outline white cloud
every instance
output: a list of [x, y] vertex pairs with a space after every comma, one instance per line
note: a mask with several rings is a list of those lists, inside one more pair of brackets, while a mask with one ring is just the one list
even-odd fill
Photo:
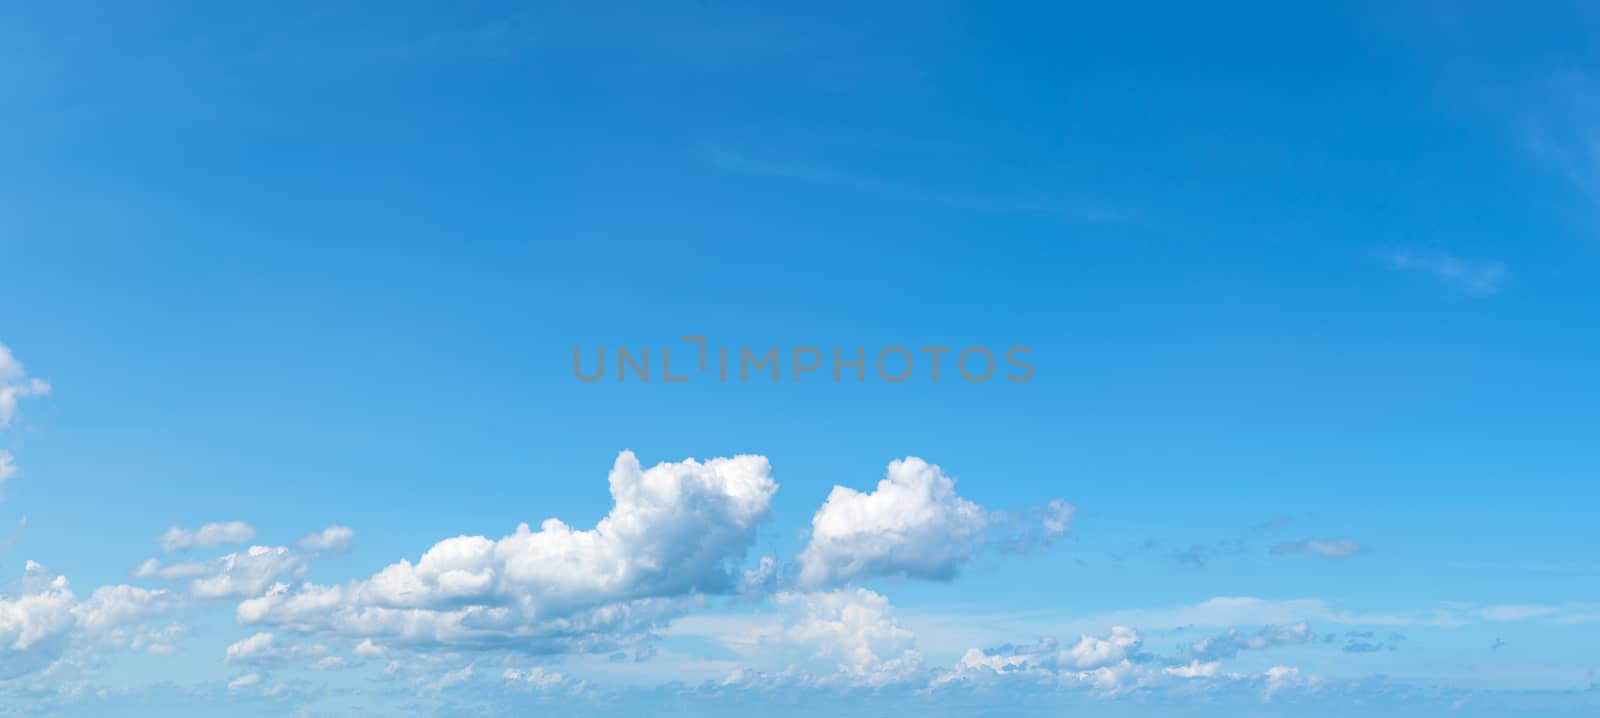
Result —
[[572, 683], [566, 676], [559, 672], [549, 671], [537, 666], [524, 670], [509, 667], [503, 672], [502, 677], [507, 687], [538, 692], [551, 692], [564, 688], [570, 691], [581, 689], [581, 683]]
[[732, 567], [753, 541], [757, 525], [768, 516], [776, 486], [765, 457], [751, 456], [659, 464], [645, 471], [631, 451], [619, 455], [608, 478], [615, 506], [592, 530], [576, 530], [557, 519], [547, 519], [536, 532], [525, 524], [499, 541], [480, 536], [459, 536], [438, 542], [415, 563], [404, 559], [368, 578], [343, 585], [278, 585], [264, 595], [240, 603], [236, 614], [241, 623], [422, 644], [483, 645], [514, 641], [525, 650], [570, 651], [614, 650], [617, 642], [657, 625], [696, 594], [732, 592], [738, 584]]
[[248, 673], [240, 676], [229, 682], [227, 687], [231, 691], [253, 686], [259, 683], [261, 679], [260, 673]]
[[1075, 511], [1074, 507], [1060, 499], [1053, 499], [1046, 504], [1042, 511], [1042, 519], [1045, 535], [1053, 537], [1063, 535], [1070, 529], [1071, 519]]
[[248, 542], [256, 536], [253, 527], [242, 521], [231, 521], [227, 522], [209, 523], [193, 530], [170, 526], [158, 539], [164, 551], [170, 552], [192, 548], [209, 548], [224, 545]]
[[447, 688], [463, 683], [472, 677], [474, 671], [473, 666], [469, 664], [463, 668], [445, 673], [429, 687], [434, 691], [441, 691]]
[[[28, 376], [24, 366], [17, 360], [8, 347], [0, 342], [0, 429], [10, 426], [17, 415], [19, 400], [23, 398], [45, 396], [51, 392], [51, 385], [45, 380]], [[9, 451], [0, 450], [0, 486], [18, 473], [14, 457]]]
[[1208, 678], [1216, 675], [1221, 665], [1219, 661], [1202, 662], [1196, 659], [1185, 665], [1169, 666], [1163, 669], [1165, 674], [1183, 678]]
[[302, 575], [306, 567], [304, 560], [285, 547], [250, 546], [246, 551], [230, 553], [215, 559], [164, 565], [156, 559], [149, 559], [134, 570], [134, 577], [170, 580], [190, 580], [189, 591], [198, 598], [217, 598], [258, 596], [282, 577]]
[[64, 650], [69, 634], [76, 622], [72, 612], [75, 598], [64, 577], [50, 576], [31, 560], [26, 566], [21, 595], [8, 599], [0, 599], [0, 679], [10, 678], [42, 669], [54, 661]]
[[1321, 682], [1320, 678], [1303, 676], [1299, 668], [1279, 665], [1271, 667], [1261, 674], [1260, 679], [1264, 684], [1262, 696], [1264, 701], [1270, 702], [1275, 695], [1288, 689], [1314, 687]]
[[895, 622], [887, 597], [862, 588], [853, 588], [821, 593], [781, 593], [775, 598], [779, 607], [792, 614], [791, 619], [779, 633], [768, 637], [767, 641], [808, 648], [818, 656], [837, 660], [841, 670], [864, 676], [879, 671], [887, 662], [897, 660], [915, 663], [914, 635]]
[[331, 525], [320, 531], [308, 534], [297, 541], [296, 546], [304, 550], [313, 551], [335, 551], [348, 549], [351, 544], [355, 532], [351, 528], [338, 525]]
[[181, 630], [152, 630], [145, 625], [148, 620], [176, 607], [176, 600], [168, 592], [122, 585], [101, 587], [85, 601], [78, 601], [65, 577], [53, 575], [33, 561], [27, 561], [17, 595], [0, 598], [0, 680], [40, 671], [64, 656], [75, 643], [144, 649], [160, 653]]
[[1271, 549], [1272, 555], [1284, 555], [1309, 553], [1326, 558], [1348, 558], [1359, 554], [1364, 550], [1361, 544], [1347, 539], [1315, 539], [1310, 538], [1295, 542], [1287, 542], [1278, 544]]
[[277, 640], [275, 635], [269, 632], [258, 632], [246, 638], [229, 645], [224, 652], [224, 662], [230, 664], [256, 664], [277, 662], [287, 659], [320, 656], [328, 652], [327, 646], [320, 644], [291, 643], [285, 644]]
[[1074, 647], [1063, 653], [1064, 662], [1079, 668], [1097, 667], [1120, 661], [1128, 657], [1130, 652], [1138, 649], [1142, 641], [1138, 633], [1131, 628], [1123, 626], [1112, 627], [1110, 634], [1104, 639], [1084, 634]]
[[781, 616], [740, 617], [732, 621], [702, 622], [702, 627], [715, 626], [709, 635], [745, 659], [750, 667], [763, 664], [788, 666], [781, 672], [765, 673], [742, 666], [722, 681], [725, 686], [767, 687], [788, 686], [878, 687], [906, 682], [922, 672], [922, 657], [915, 647], [915, 636], [899, 624], [886, 597], [859, 587], [806, 593], [784, 592], [773, 597]]
[[990, 519], [984, 508], [955, 494], [955, 482], [937, 467], [913, 456], [892, 462], [875, 491], [866, 494], [844, 486], [835, 486], [823, 506], [814, 514], [810, 541], [798, 557], [801, 568], [799, 579], [803, 586], [817, 587], [877, 576], [901, 576], [947, 580], [954, 577], [961, 567], [981, 545]]
[[759, 559], [755, 569], [744, 571], [739, 585], [738, 592], [745, 595], [758, 596], [772, 592], [776, 588], [780, 565], [776, 557], [764, 556]]
[[273, 634], [266, 632], [260, 632], [230, 645], [225, 649], [224, 662], [229, 663], [245, 663], [260, 660], [272, 654]]
[[328, 655], [317, 660], [307, 666], [310, 670], [335, 670], [343, 668], [347, 665], [347, 660], [340, 656]]
[[969, 649], [961, 661], [961, 665], [987, 668], [998, 671], [1036, 669], [1095, 669], [1118, 663], [1135, 654], [1142, 644], [1142, 638], [1136, 630], [1125, 626], [1113, 626], [1104, 638], [1084, 634], [1071, 647], [1063, 648], [1054, 638], [1044, 638], [1036, 643], [1021, 646], [1011, 645], [987, 651]]
[[386, 650], [369, 639], [364, 639], [352, 650], [353, 654], [360, 658], [371, 659], [381, 658], [386, 654]]
[[1087, 688], [1102, 694], [1116, 695], [1161, 678], [1161, 674], [1135, 661], [1143, 640], [1138, 632], [1126, 626], [1115, 626], [1103, 637], [1084, 635], [1069, 648], [1063, 648], [1055, 639], [1046, 637], [1034, 644], [1017, 646], [1009, 645], [987, 650], [969, 649], [952, 669], [934, 675], [930, 688], [936, 688], [965, 683], [987, 683], [1002, 679], [1019, 678], [1058, 686]]
[[1476, 262], [1447, 255], [1404, 250], [1390, 253], [1385, 257], [1391, 269], [1422, 272], [1433, 276], [1441, 281], [1473, 294], [1486, 295], [1499, 292], [1509, 280], [1509, 271], [1502, 262]]
[[51, 391], [51, 384], [45, 380], [29, 376], [21, 362], [17, 360], [11, 350], [0, 342], [0, 428], [8, 427], [13, 421], [17, 414], [19, 399], [32, 397], [47, 396]]
[[119, 584], [97, 588], [88, 599], [73, 607], [78, 630], [84, 636], [105, 644], [159, 653], [171, 652], [173, 640], [184, 633], [184, 627], [180, 625], [152, 627], [145, 624], [149, 619], [166, 614], [183, 606], [181, 599], [167, 591]]

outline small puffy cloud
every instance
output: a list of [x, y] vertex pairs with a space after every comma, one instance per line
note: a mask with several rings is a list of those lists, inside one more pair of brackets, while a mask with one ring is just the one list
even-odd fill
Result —
[[1070, 529], [1072, 517], [1076, 508], [1061, 499], [1052, 499], [1042, 508], [1041, 512], [1043, 529], [1046, 536], [1054, 537], [1063, 535]]
[[296, 547], [309, 551], [339, 551], [348, 549], [351, 544], [355, 532], [351, 528], [338, 525], [331, 525], [320, 531], [311, 533], [303, 537], [296, 542]]
[[734, 566], [753, 542], [757, 525], [768, 516], [776, 485], [765, 457], [751, 456], [657, 464], [646, 471], [630, 451], [619, 455], [608, 478], [614, 507], [592, 530], [577, 530], [556, 519], [547, 519], [536, 532], [524, 523], [506, 537], [459, 536], [438, 542], [416, 561], [400, 560], [367, 579], [340, 585], [280, 585], [239, 605], [236, 618], [246, 625], [279, 625], [296, 630], [423, 645], [513, 645], [525, 651], [607, 651], [662, 622], [698, 594], [730, 593], [739, 588]]
[[572, 692], [582, 688], [582, 681], [574, 682], [560, 672], [549, 671], [537, 666], [525, 670], [514, 668], [506, 668], [501, 675], [507, 688], [545, 693], [561, 690]]
[[1278, 556], [1300, 554], [1309, 554], [1329, 558], [1348, 558], [1360, 554], [1363, 550], [1362, 545], [1354, 541], [1346, 539], [1315, 539], [1309, 538], [1300, 541], [1280, 543], [1271, 549], [1271, 553]]
[[230, 664], [255, 664], [274, 663], [289, 659], [319, 656], [327, 653], [327, 647], [320, 644], [289, 643], [279, 642], [271, 632], [258, 632], [227, 647], [224, 652], [224, 662]]
[[245, 688], [257, 685], [261, 679], [261, 674], [252, 672], [241, 675], [229, 682], [227, 688], [231, 691], [239, 690]]
[[1193, 660], [1188, 664], [1164, 667], [1163, 672], [1168, 675], [1183, 678], [1209, 678], [1216, 675], [1220, 668], [1220, 661], [1202, 662], [1198, 660]]
[[1273, 666], [1265, 671], [1259, 678], [1263, 684], [1262, 697], [1264, 701], [1270, 702], [1275, 695], [1289, 689], [1313, 688], [1322, 682], [1321, 678], [1313, 676], [1304, 676], [1298, 667], [1286, 666]]
[[17, 360], [11, 350], [0, 342], [0, 429], [10, 426], [17, 414], [19, 400], [23, 398], [46, 396], [51, 392], [51, 386], [49, 382], [39, 378], [29, 376], [21, 362]]
[[318, 659], [307, 666], [311, 670], [325, 671], [326, 670], [335, 670], [343, 668], [347, 665], [346, 659], [340, 656], [330, 655]]
[[196, 529], [185, 529], [178, 527], [169, 527], [158, 539], [164, 551], [169, 552], [194, 548], [209, 548], [218, 546], [248, 542], [254, 538], [256, 532], [250, 525], [242, 521], [208, 523]]
[[1414, 271], [1430, 275], [1443, 282], [1471, 294], [1488, 295], [1499, 292], [1511, 277], [1509, 271], [1504, 263], [1473, 261], [1443, 254], [1403, 250], [1389, 253], [1385, 259], [1390, 268], [1399, 271]]
[[981, 546], [991, 519], [982, 507], [955, 494], [955, 479], [945, 475], [940, 468], [914, 456], [892, 462], [874, 491], [866, 494], [844, 486], [835, 486], [823, 506], [814, 514], [810, 540], [799, 556], [801, 585], [817, 588], [869, 577], [894, 576], [950, 580]]
[[1117, 626], [1112, 628], [1110, 634], [1104, 639], [1088, 635], [1082, 636], [1079, 642], [1063, 654], [1070, 664], [1079, 668], [1098, 667], [1123, 660], [1129, 656], [1130, 652], [1137, 650], [1141, 644], [1141, 638], [1137, 632], [1127, 627]]
[[355, 656], [366, 659], [375, 659], [383, 657], [387, 652], [383, 647], [376, 644], [369, 639], [363, 639], [352, 651]]
[[189, 590], [195, 597], [208, 599], [259, 595], [284, 576], [300, 576], [306, 569], [305, 561], [285, 547], [252, 546], [244, 551], [231, 553], [215, 559], [163, 565], [158, 559], [149, 559], [134, 570], [134, 577], [170, 580], [189, 580]]
[[[43, 396], [50, 394], [51, 385], [45, 380], [29, 376], [21, 362], [17, 360], [8, 347], [0, 342], [0, 430], [10, 426], [17, 415], [19, 399]], [[10, 452], [0, 449], [0, 486], [19, 472], [14, 457]]]
[[764, 556], [759, 559], [756, 568], [744, 571], [739, 584], [738, 593], [748, 596], [760, 596], [771, 592], [776, 589], [779, 567], [779, 561], [773, 556]]
[[224, 662], [229, 663], [246, 663], [260, 660], [272, 654], [273, 634], [266, 632], [260, 632], [230, 645], [225, 649]]

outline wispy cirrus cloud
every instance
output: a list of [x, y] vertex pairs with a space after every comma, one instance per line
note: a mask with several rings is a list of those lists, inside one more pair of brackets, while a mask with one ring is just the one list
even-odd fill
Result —
[[1510, 271], [1504, 263], [1496, 261], [1474, 261], [1446, 254], [1411, 250], [1397, 250], [1386, 253], [1383, 258], [1389, 268], [1396, 271], [1418, 272], [1432, 276], [1441, 282], [1470, 294], [1484, 296], [1495, 294], [1501, 291], [1511, 279]]
[[1279, 543], [1272, 548], [1270, 554], [1278, 556], [1309, 554], [1327, 558], [1348, 558], [1361, 554], [1365, 549], [1360, 543], [1347, 539], [1322, 539], [1309, 538], [1298, 541]]
[[1138, 213], [1090, 200], [986, 195], [929, 188], [812, 163], [775, 161], [713, 146], [707, 153], [711, 163], [724, 170], [800, 182], [902, 202], [984, 212], [1050, 215], [1077, 222], [1104, 223], [1141, 223], [1145, 221]]
[[1600, 199], [1600, 134], [1595, 133], [1600, 124], [1600, 90], [1588, 73], [1575, 70], [1563, 70], [1547, 74], [1528, 83], [1525, 92], [1518, 94], [1516, 122], [1524, 145], [1536, 161], [1562, 176], [1576, 189], [1591, 200]]

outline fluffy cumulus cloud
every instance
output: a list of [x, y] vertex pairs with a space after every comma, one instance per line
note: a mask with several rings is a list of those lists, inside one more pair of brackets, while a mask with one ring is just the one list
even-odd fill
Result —
[[957, 495], [954, 479], [944, 474], [940, 468], [914, 456], [892, 462], [874, 491], [866, 494], [844, 486], [835, 486], [823, 506], [813, 516], [810, 541], [799, 556], [801, 585], [817, 587], [877, 576], [898, 576], [950, 580], [981, 545], [991, 521], [989, 514], [980, 506]]
[[646, 470], [631, 452], [621, 453], [608, 476], [614, 507], [593, 529], [579, 530], [550, 518], [535, 531], [525, 524], [506, 537], [459, 536], [438, 542], [416, 561], [402, 560], [368, 578], [341, 585], [277, 584], [264, 594], [240, 603], [236, 613], [240, 623], [379, 639], [384, 642], [424, 645], [511, 645], [527, 651], [606, 651], [659, 623], [697, 595], [734, 592], [739, 583], [735, 564], [745, 555], [778, 487], [765, 457], [749, 456], [658, 464]]
[[178, 527], [169, 527], [158, 539], [164, 551], [170, 552], [194, 548], [207, 548], [248, 542], [254, 538], [255, 534], [253, 527], [242, 521], [207, 523], [196, 529], [186, 529]]
[[296, 542], [296, 547], [309, 551], [341, 551], [350, 548], [354, 535], [354, 530], [348, 527], [337, 525], [331, 525], [320, 531], [311, 533], [303, 537]]
[[28, 561], [15, 595], [0, 596], [0, 679], [14, 678], [44, 669], [75, 648], [98, 646], [124, 647], [161, 653], [170, 651], [170, 642], [181, 630], [152, 626], [149, 621], [177, 607], [177, 600], [167, 592], [122, 585], [101, 587], [83, 601], [78, 599], [65, 577], [53, 575], [35, 562]]
[[164, 564], [156, 559], [149, 559], [134, 570], [134, 576], [140, 578], [187, 581], [190, 593], [196, 597], [209, 599], [254, 596], [259, 595], [281, 578], [301, 576], [306, 568], [305, 560], [285, 547], [252, 546], [244, 551], [235, 552], [210, 560]]

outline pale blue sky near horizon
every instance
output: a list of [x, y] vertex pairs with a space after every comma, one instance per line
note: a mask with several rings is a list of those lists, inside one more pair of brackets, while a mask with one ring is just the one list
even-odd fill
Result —
[[[741, 566], [765, 554], [792, 560], [833, 485], [870, 491], [892, 459], [918, 455], [955, 477], [960, 495], [990, 510], [1022, 513], [1058, 497], [1077, 507], [1071, 532], [1044, 551], [977, 555], [954, 580], [866, 579], [914, 630], [929, 665], [960, 658], [950, 616], [994, 628], [983, 646], [1027, 643], [1053, 625], [1067, 644], [1107, 616], [1144, 616], [1148, 642], [1185, 643], [1152, 614], [1227, 596], [1326, 602], [1307, 622], [1338, 641], [1240, 655], [1237, 670], [1256, 673], [1293, 657], [1304, 673], [1470, 690], [1581, 692], [1592, 683], [1600, 588], [1593, 482], [1600, 467], [1596, 262], [1600, 256], [1596, 16], [1583, 4], [1361, 3], [1324, 7], [1221, 3], [1003, 8], [980, 4], [754, 5], [277, 4], [0, 3], [0, 340], [52, 394], [25, 400], [0, 439], [20, 470], [2, 486], [0, 574], [9, 582], [29, 559], [69, 578], [79, 595], [129, 579], [167, 527], [246, 520], [262, 545], [283, 545], [332, 523], [356, 530], [350, 551], [316, 559], [305, 576], [322, 584], [361, 579], [454, 535], [502, 536], [552, 517], [588, 529], [612, 507], [605, 475], [623, 449], [651, 464], [751, 453], [767, 456], [780, 489]], [[1030, 383], [931, 381], [832, 383], [823, 374], [783, 382], [579, 383], [570, 371], [573, 346], [675, 347], [686, 333], [729, 347], [1031, 346], [1036, 375]], [[224, 684], [243, 669], [221, 663], [222, 647], [251, 635], [228, 602], [201, 605], [175, 656], [106, 658], [109, 674], [151, 683], [182, 672]], [[1273, 555], [1273, 547], [1307, 539], [1356, 541], [1356, 556]], [[1349, 630], [1406, 634], [1378, 652], [1340, 651]], [[668, 650], [727, 652], [676, 634], [656, 638]], [[717, 603], [706, 616], [769, 610]], [[678, 678], [669, 664], [642, 682]]]

